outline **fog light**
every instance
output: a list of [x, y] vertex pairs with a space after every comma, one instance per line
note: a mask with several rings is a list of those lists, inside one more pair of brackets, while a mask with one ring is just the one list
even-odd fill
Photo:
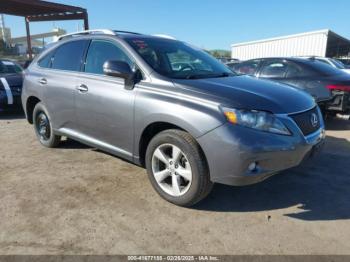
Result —
[[253, 162], [251, 163], [250, 163], [248, 167], [249, 171], [255, 171], [257, 167], [257, 162]]

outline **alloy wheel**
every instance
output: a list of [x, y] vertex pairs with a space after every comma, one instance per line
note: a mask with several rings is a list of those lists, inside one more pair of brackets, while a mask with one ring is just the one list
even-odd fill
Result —
[[157, 183], [163, 191], [172, 196], [176, 197], [184, 195], [189, 189], [191, 185], [192, 179], [192, 170], [189, 162], [185, 154], [176, 146], [172, 144], [163, 144], [158, 146], [153, 153], [152, 160], [152, 169], [153, 175]]

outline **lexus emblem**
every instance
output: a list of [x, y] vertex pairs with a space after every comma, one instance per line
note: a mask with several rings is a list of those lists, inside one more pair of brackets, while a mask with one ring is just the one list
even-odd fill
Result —
[[315, 127], [317, 126], [319, 121], [317, 116], [314, 112], [313, 114], [312, 112], [310, 120], [312, 126]]

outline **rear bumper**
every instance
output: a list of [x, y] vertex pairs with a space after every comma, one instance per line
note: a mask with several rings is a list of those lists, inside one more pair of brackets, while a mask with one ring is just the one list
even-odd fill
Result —
[[327, 105], [326, 109], [332, 111], [334, 111], [342, 113], [346, 113], [350, 112], [350, 94], [349, 92], [339, 91], [332, 91], [333, 97], [331, 101], [327, 103]]
[[[278, 135], [259, 131], [227, 123], [208, 133], [197, 139], [205, 154], [209, 167], [211, 179], [214, 182], [238, 186], [252, 184], [259, 182], [279, 172], [296, 166], [311, 155], [320, 150], [324, 143], [325, 134], [323, 120], [320, 129], [308, 136], [304, 137], [298, 127], [291, 118], [286, 117], [282, 120], [294, 135], [288, 136]], [[249, 164], [256, 163], [257, 167], [253, 170], [249, 170]]]

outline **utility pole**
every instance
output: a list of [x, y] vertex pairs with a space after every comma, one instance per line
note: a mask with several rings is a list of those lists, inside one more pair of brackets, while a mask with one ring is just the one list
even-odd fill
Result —
[[2, 36], [2, 39], [7, 47], [8, 44], [7, 41], [6, 36], [5, 21], [4, 14], [0, 14], [0, 28]]

